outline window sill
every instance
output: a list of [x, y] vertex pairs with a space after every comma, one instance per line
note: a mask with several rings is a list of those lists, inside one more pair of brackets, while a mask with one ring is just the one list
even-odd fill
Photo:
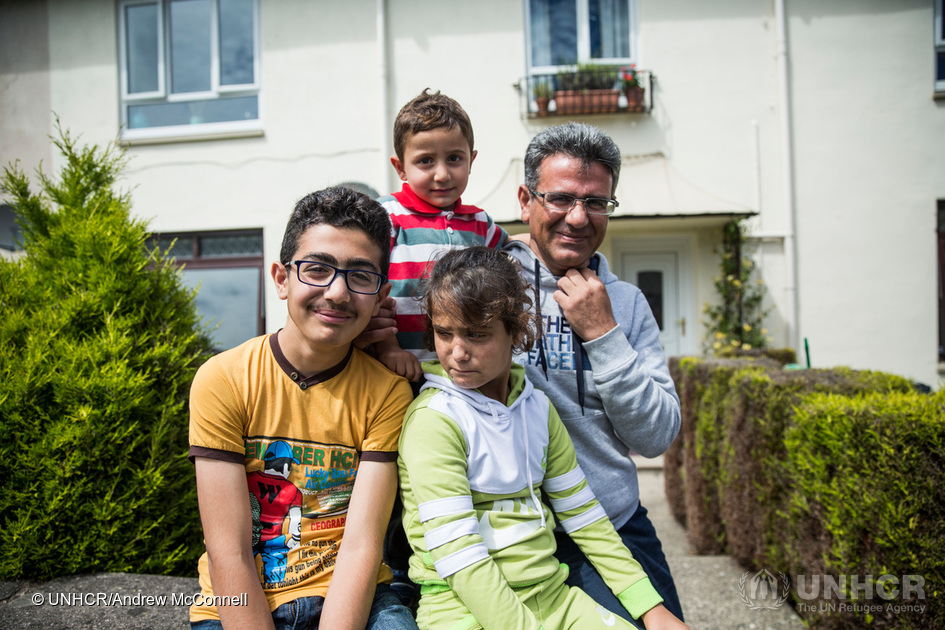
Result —
[[588, 69], [570, 72], [562, 71], [555, 73], [536, 73], [519, 80], [514, 86], [519, 91], [522, 118], [530, 119], [547, 117], [606, 114], [647, 114], [652, 110], [654, 73], [647, 70], [633, 70], [637, 83], [632, 86], [624, 86], [621, 73], [627, 69], [614, 66], [601, 65], [598, 69]]
[[215, 129], [206, 127], [195, 129], [187, 126], [133, 130], [124, 129], [119, 142], [124, 146], [135, 146], [161, 144], [189, 142], [197, 142], [255, 137], [264, 136], [264, 131], [260, 123], [251, 126], [244, 126], [240, 128], [234, 128], [228, 125], [227, 129]]

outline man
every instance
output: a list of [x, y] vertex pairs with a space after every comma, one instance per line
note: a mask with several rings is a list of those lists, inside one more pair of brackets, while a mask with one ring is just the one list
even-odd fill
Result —
[[[578, 460], [592, 489], [623, 540], [645, 570], [670, 611], [683, 618], [675, 586], [656, 534], [639, 499], [637, 474], [629, 450], [651, 458], [665, 452], [680, 428], [680, 406], [658, 338], [659, 329], [640, 289], [616, 278], [598, 249], [605, 236], [609, 216], [617, 205], [614, 197], [621, 161], [620, 151], [611, 139], [598, 129], [585, 124], [569, 123], [544, 130], [529, 143], [525, 159], [525, 182], [518, 191], [523, 221], [529, 225], [529, 242], [511, 241], [506, 250], [522, 263], [524, 276], [541, 291], [537, 307], [545, 336], [537, 349], [517, 357], [533, 384], [546, 393], [561, 416], [575, 444]], [[570, 566], [570, 584], [581, 588], [616, 614], [627, 614], [582, 553], [567, 536], [559, 532], [557, 557]]]
[[286, 228], [279, 260], [270, 269], [279, 297], [287, 302], [288, 318], [285, 327], [275, 334], [261, 336], [214, 357], [199, 369], [191, 390], [190, 458], [195, 462], [199, 506], [207, 551], [198, 563], [201, 595], [190, 610], [194, 628], [251, 628], [296, 627], [417, 629], [410, 612], [389, 589], [391, 570], [381, 562], [382, 542], [397, 488], [397, 445], [404, 413], [412, 398], [409, 384], [351, 345], [391, 290], [387, 278], [391, 224], [384, 209], [368, 197], [346, 188], [330, 188], [307, 196], [298, 203]]

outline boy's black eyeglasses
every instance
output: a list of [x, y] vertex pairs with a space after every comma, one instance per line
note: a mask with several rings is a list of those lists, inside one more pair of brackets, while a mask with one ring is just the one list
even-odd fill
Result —
[[299, 281], [310, 286], [323, 287], [329, 286], [339, 274], [343, 275], [347, 288], [354, 293], [370, 295], [377, 294], [387, 278], [383, 275], [371, 271], [356, 269], [342, 269], [322, 262], [305, 260], [295, 260], [285, 264], [287, 269], [291, 266], [295, 266]]
[[585, 212], [594, 215], [612, 215], [619, 204], [615, 199], [598, 198], [594, 197], [586, 198], [578, 198], [574, 195], [568, 193], [554, 192], [539, 193], [534, 190], [529, 189], [532, 194], [540, 198], [544, 207], [555, 212], [569, 212], [575, 206], [578, 201], [582, 202]]

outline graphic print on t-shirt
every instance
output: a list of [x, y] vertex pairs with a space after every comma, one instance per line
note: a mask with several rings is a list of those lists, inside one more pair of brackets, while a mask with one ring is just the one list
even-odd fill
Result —
[[[253, 550], [261, 565], [261, 581], [268, 587], [284, 587], [296, 584], [333, 567], [357, 470], [358, 452], [348, 447], [263, 437], [245, 439], [247, 463], [247, 481], [250, 494], [253, 520]], [[304, 530], [306, 543], [302, 544]]]
[[[574, 371], [577, 364], [577, 356], [574, 338], [570, 324], [563, 316], [542, 314], [543, 335], [537, 343], [541, 343], [544, 348], [548, 369]], [[536, 345], [528, 352], [520, 356], [516, 361], [525, 365], [539, 365], [540, 353]], [[584, 369], [590, 369], [589, 363], [585, 363]]]

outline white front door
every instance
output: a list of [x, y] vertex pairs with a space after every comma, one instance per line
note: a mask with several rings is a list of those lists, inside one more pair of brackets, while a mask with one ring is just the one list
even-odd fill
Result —
[[679, 257], [676, 251], [653, 251], [651, 252], [623, 252], [620, 257], [620, 278], [640, 288], [649, 304], [660, 329], [660, 341], [666, 356], [680, 355], [684, 348], [683, 338], [688, 332], [686, 319], [681, 315], [679, 291]]

